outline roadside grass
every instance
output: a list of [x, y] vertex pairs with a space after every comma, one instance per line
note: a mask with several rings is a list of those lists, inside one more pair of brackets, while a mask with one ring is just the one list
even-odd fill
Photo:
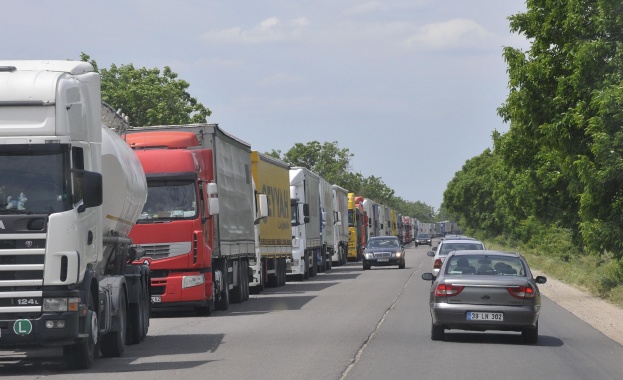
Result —
[[[570, 251], [568, 246], [562, 247], [552, 247], [545, 244], [536, 244], [530, 247], [499, 238], [485, 241], [487, 248], [521, 253], [525, 256], [531, 268], [542, 271], [548, 276], [556, 279], [564, 283], [578, 287], [619, 307], [623, 308], [623, 261], [614, 259], [611, 254], [597, 255], [587, 255], [576, 252]], [[563, 248], [561, 251], [555, 248]]]

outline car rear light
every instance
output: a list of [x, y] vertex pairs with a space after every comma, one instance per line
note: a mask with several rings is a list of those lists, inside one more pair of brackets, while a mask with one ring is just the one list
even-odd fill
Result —
[[442, 260], [438, 258], [434, 261], [434, 265], [433, 268], [436, 269], [440, 269], [442, 265]]
[[439, 284], [435, 290], [435, 295], [438, 296], [455, 296], [459, 294], [464, 288], [464, 286], [457, 286], [449, 284]]
[[514, 297], [516, 298], [523, 299], [529, 299], [534, 298], [536, 294], [535, 289], [534, 289], [530, 286], [520, 286], [516, 287], [507, 287], [508, 292]]

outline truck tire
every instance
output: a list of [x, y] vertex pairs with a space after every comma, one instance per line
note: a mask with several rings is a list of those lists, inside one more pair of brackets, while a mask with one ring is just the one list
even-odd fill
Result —
[[143, 326], [142, 339], [143, 339], [147, 336], [150, 324], [150, 318], [152, 310], [151, 309], [151, 280], [150, 271], [147, 267], [145, 273], [146, 273], [144, 285], [145, 285], [145, 294], [146, 294], [144, 307], [143, 310], [143, 316], [144, 322]]
[[123, 354], [128, 336], [127, 321], [128, 321], [127, 314], [127, 298], [124, 290], [122, 289], [119, 302], [120, 303], [118, 317], [119, 323], [117, 331], [110, 331], [103, 336], [100, 342], [100, 350], [103, 357], [119, 357]]
[[304, 255], [304, 267], [303, 280], [306, 280], [310, 278], [310, 275], [309, 270], [310, 272], [309, 263], [309, 253], [305, 252]]
[[278, 286], [282, 286], [286, 285], [287, 279], [287, 266], [286, 259], [284, 258], [282, 258], [277, 261], [280, 263], [280, 270], [281, 278], [280, 285]]
[[313, 264], [310, 269], [309, 277], [315, 277], [317, 274], [317, 267], [318, 269], [317, 263], [318, 259], [318, 255], [316, 251], [314, 251], [311, 255], [312, 260], [312, 264]]
[[98, 349], [97, 344], [99, 328], [98, 316], [95, 310], [93, 296], [90, 294], [88, 302], [87, 320], [88, 332], [88, 337], [82, 339], [75, 344], [63, 346], [63, 358], [67, 367], [71, 369], [87, 369], [91, 367], [95, 358], [98, 356]]
[[127, 342], [129, 345], [136, 344], [140, 343], [143, 338], [144, 321], [143, 316], [143, 309], [144, 307], [142, 302], [137, 303], [129, 305], [129, 313], [128, 317], [129, 321]]
[[230, 303], [242, 303], [244, 300], [244, 277], [242, 271], [243, 264], [243, 260], [238, 260], [239, 265], [233, 267], [237, 268], [232, 274], [233, 278], [237, 279], [237, 286], [233, 286], [232, 293], [230, 296]]
[[142, 271], [140, 293], [138, 296], [138, 303], [132, 304], [129, 305], [129, 330], [129, 336], [127, 340], [128, 344], [138, 344], [143, 340], [147, 333], [148, 328], [151, 302], [149, 292], [148, 285], [146, 285], [147, 278], [144, 276], [144, 272]]
[[219, 298], [216, 304], [216, 310], [228, 310], [230, 302], [229, 293], [229, 284], [227, 270], [227, 266], [226, 261], [221, 267], [222, 274], [221, 279], [222, 277], [222, 291], [220, 290]]
[[243, 285], [244, 283], [244, 294], [243, 301], [248, 301], [250, 297], [250, 284], [249, 269], [249, 265], [247, 260], [243, 260], [242, 275], [243, 273], [242, 277], [244, 280]]

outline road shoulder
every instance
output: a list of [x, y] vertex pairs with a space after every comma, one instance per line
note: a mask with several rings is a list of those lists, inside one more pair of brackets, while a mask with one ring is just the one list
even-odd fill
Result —
[[[588, 293], [579, 289], [566, 284], [558, 280], [548, 277], [547, 283], [538, 285], [542, 295], [548, 298], [598, 330], [618, 343], [623, 345], [623, 309], [618, 307]], [[545, 275], [537, 271], [533, 271], [535, 275]]]

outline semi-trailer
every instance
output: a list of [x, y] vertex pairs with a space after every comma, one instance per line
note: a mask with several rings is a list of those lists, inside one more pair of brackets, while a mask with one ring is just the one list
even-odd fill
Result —
[[323, 272], [326, 270], [332, 269], [332, 258], [334, 254], [336, 241], [335, 229], [336, 217], [334, 205], [332, 184], [322, 177], [320, 177], [320, 190], [321, 228], [321, 256], [318, 262], [318, 271]]
[[[265, 286], [279, 287], [286, 284], [286, 272], [287, 262], [292, 259], [292, 238], [290, 194], [289, 166], [282, 161], [257, 151], [251, 151], [251, 169], [256, 188], [256, 196], [264, 196], [267, 200], [266, 218], [259, 214], [256, 218], [255, 230], [256, 236], [256, 258], [250, 261], [250, 267], [252, 271], [250, 286], [253, 294], [263, 290]], [[261, 205], [259, 198], [256, 203]]]
[[20, 347], [62, 346], [64, 360], [69, 368], [89, 368], [100, 351], [103, 356], [121, 356], [126, 344], [140, 342], [148, 332], [150, 310], [149, 291], [150, 267], [131, 263], [143, 253], [133, 246], [128, 235], [139, 215], [147, 196], [145, 176], [137, 157], [119, 136], [103, 125], [99, 74], [85, 61], [0, 61], [0, 201], [0, 254], [2, 278], [0, 282], [0, 349]]
[[315, 173], [304, 167], [292, 167], [289, 172], [290, 182], [290, 197], [292, 212], [292, 257], [287, 266], [287, 274], [299, 280], [303, 280], [317, 275], [317, 261], [322, 252], [320, 202], [320, 177]]
[[346, 264], [347, 260], [349, 234], [348, 223], [348, 190], [345, 189], [337, 185], [332, 185], [335, 215], [334, 234], [335, 235], [334, 250], [332, 260], [333, 265], [340, 266]]
[[198, 315], [210, 315], [214, 309], [228, 310], [230, 302], [239, 303], [249, 299], [250, 262], [255, 259], [255, 233], [256, 209], [251, 169], [251, 149], [249, 144], [227, 133], [216, 124], [187, 124], [183, 125], [167, 125], [129, 128], [125, 137], [127, 142], [134, 150], [146, 173], [149, 194], [146, 203], [131, 235], [136, 245], [145, 249], [145, 256], [139, 262], [149, 264], [152, 271], [151, 298], [153, 307], [193, 307]]

